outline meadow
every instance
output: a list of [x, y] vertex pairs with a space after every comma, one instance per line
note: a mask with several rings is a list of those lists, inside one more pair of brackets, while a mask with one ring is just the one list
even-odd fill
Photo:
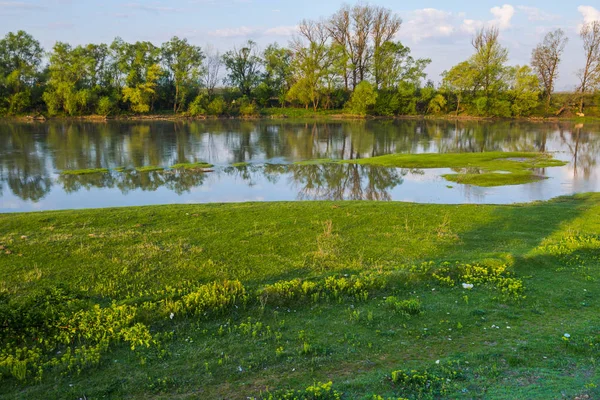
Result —
[[335, 399], [522, 398], [599, 398], [597, 362], [600, 355], [600, 194], [583, 194], [541, 202], [505, 206], [483, 205], [448, 205], [372, 202], [317, 202], [178, 205], [10, 214], [0, 216], [0, 399], [75, 398]]

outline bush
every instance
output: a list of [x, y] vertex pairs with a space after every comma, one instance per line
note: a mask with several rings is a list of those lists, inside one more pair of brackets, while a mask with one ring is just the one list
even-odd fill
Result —
[[111, 98], [107, 96], [104, 96], [99, 99], [96, 109], [96, 113], [99, 115], [103, 115], [105, 116], [110, 114], [114, 111], [115, 105]]
[[217, 97], [212, 101], [208, 104], [207, 111], [208, 115], [217, 116], [223, 115], [225, 111], [226, 105], [224, 99], [220, 97]]
[[207, 114], [207, 99], [206, 95], [202, 94], [200, 94], [195, 98], [193, 102], [189, 104], [188, 112], [190, 116], [198, 116]]
[[376, 104], [377, 99], [378, 95], [374, 87], [367, 81], [364, 81], [357, 85], [349, 101], [346, 105], [348, 111], [354, 114], [362, 116], [366, 116], [371, 107]]

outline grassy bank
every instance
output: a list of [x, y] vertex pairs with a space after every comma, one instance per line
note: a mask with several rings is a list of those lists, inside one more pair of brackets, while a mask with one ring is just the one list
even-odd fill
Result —
[[333, 120], [367, 120], [378, 119], [382, 120], [403, 119], [413, 120], [417, 119], [463, 121], [517, 121], [540, 122], [550, 122], [569, 121], [577, 123], [591, 123], [600, 121], [600, 117], [593, 115], [588, 115], [580, 117], [574, 115], [558, 116], [553, 115], [547, 116], [538, 115], [527, 117], [516, 117], [504, 118], [463, 114], [457, 115], [453, 113], [424, 115], [420, 114], [408, 115], [384, 116], [369, 115], [365, 116], [352, 114], [344, 109], [321, 109], [317, 110], [292, 107], [261, 108], [256, 114], [246, 115], [233, 114], [229, 115], [204, 115], [192, 116], [187, 113], [175, 113], [171, 110], [156, 111], [149, 114], [132, 114], [128, 113], [105, 115], [61, 116], [40, 116], [35, 118], [30, 115], [8, 116], [0, 116], [0, 120], [8, 120], [45, 122], [50, 120], [100, 122], [106, 122], [107, 120], [154, 121], [216, 120], [243, 119], [273, 119], [322, 120], [326, 121]]
[[454, 206], [359, 202], [324, 202], [170, 206], [0, 215], [0, 375], [0, 398], [248, 398], [342, 398], [346, 399], [413, 398], [572, 398], [579, 396], [599, 397], [597, 363], [600, 352], [600, 256], [600, 195], [588, 194], [519, 206]]

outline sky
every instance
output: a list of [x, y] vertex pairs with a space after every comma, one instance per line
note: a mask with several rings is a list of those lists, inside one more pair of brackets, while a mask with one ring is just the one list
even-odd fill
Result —
[[[49, 51], [57, 40], [75, 45], [90, 43], [110, 43], [117, 35], [128, 41], [148, 40], [158, 45], [176, 35], [205, 48], [208, 44], [222, 52], [251, 39], [255, 41], [263, 48], [273, 41], [285, 46], [295, 33], [298, 22], [304, 19], [318, 19], [332, 14], [345, 2], [325, 0], [173, 0], [169, 1], [117, 0], [0, 0], [0, 36], [22, 29], [33, 35]], [[483, 26], [497, 26], [501, 32], [501, 42], [509, 51], [511, 65], [528, 65], [533, 47], [542, 40], [546, 33], [557, 28], [563, 28], [569, 38], [561, 66], [556, 90], [573, 90], [577, 83], [577, 71], [584, 62], [584, 53], [578, 31], [583, 23], [600, 19], [600, 4], [587, 0], [564, 1], [550, 0], [521, 1], [513, 3], [483, 0], [475, 1], [372, 0], [369, 4], [384, 6], [401, 16], [403, 23], [397, 38], [412, 49], [413, 56], [433, 59], [427, 70], [428, 78], [438, 82], [441, 73], [469, 57], [473, 52], [470, 40], [474, 31]]]

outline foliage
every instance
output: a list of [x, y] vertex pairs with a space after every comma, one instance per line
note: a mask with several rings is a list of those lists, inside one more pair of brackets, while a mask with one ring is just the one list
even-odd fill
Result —
[[363, 81], [356, 87], [349, 101], [346, 106], [349, 112], [356, 115], [365, 116], [368, 112], [371, 107], [376, 104], [377, 99], [378, 95], [374, 88], [371, 84], [366, 81]]
[[249, 40], [244, 47], [227, 52], [223, 56], [223, 62], [228, 72], [225, 82], [237, 87], [242, 95], [250, 96], [253, 89], [257, 86], [260, 81], [260, 71], [261, 61], [256, 52], [256, 42]]
[[19, 31], [15, 33], [8, 33], [0, 42], [0, 114], [7, 113], [13, 115], [22, 113], [34, 106], [36, 101], [32, 97], [36, 86], [40, 83], [43, 52], [40, 43], [24, 31]]

